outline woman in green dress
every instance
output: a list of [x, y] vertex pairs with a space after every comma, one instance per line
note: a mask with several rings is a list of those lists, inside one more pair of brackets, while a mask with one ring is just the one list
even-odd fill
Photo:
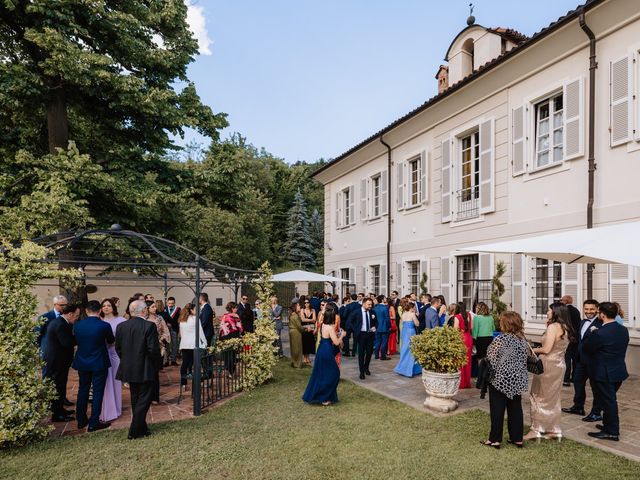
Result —
[[300, 317], [300, 306], [298, 302], [293, 302], [290, 307], [289, 320], [289, 328], [291, 366], [295, 368], [303, 368], [302, 342], [302, 337], [303, 329]]

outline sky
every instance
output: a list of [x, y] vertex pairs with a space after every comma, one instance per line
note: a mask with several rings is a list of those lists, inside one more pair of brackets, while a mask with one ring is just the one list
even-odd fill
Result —
[[[251, 143], [290, 163], [334, 158], [415, 108], [437, 93], [435, 75], [452, 40], [465, 27], [470, 0], [186, 0], [189, 7], [188, 21], [199, 43], [200, 53], [188, 69], [188, 76], [195, 83], [202, 100], [216, 112], [227, 112], [230, 126], [222, 132], [223, 139], [235, 131], [241, 133]], [[488, 27], [508, 27], [530, 36], [576, 7], [582, 0], [478, 0], [474, 2], [475, 23]], [[208, 140], [189, 130], [180, 145], [193, 141], [208, 147]]]

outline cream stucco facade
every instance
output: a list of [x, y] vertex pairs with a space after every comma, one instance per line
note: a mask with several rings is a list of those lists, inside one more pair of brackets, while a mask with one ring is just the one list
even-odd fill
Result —
[[[569, 14], [563, 20], [518, 46], [500, 47], [500, 36], [482, 27], [471, 26], [461, 32], [448, 52], [450, 89], [327, 165], [314, 176], [325, 185], [325, 271], [350, 280], [351, 290], [407, 293], [416, 289], [423, 272], [428, 275], [427, 287], [432, 294], [444, 294], [448, 302], [486, 300], [497, 262], [503, 261], [507, 268], [502, 280], [507, 290], [501, 299], [524, 316], [529, 334], [540, 334], [544, 329], [543, 307], [561, 294], [572, 294], [578, 307], [586, 297], [586, 266], [562, 265], [522, 256], [477, 254], [457, 251], [462, 247], [586, 226], [588, 197], [589, 93], [589, 41], [575, 14]], [[633, 0], [610, 0], [590, 3], [584, 19], [597, 38], [597, 67], [595, 84], [595, 193], [593, 207], [594, 226], [640, 219], [640, 2]], [[596, 265], [593, 278], [595, 299], [618, 301], [626, 311], [625, 320], [632, 338], [628, 364], [636, 374], [640, 369], [640, 269], [619, 265]], [[470, 40], [478, 42], [474, 55], [495, 53], [473, 67], [485, 66], [468, 78], [461, 59]]]

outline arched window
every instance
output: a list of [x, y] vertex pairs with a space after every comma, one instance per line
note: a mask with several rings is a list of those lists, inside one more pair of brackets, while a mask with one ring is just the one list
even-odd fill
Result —
[[472, 73], [475, 68], [474, 57], [474, 42], [473, 38], [469, 38], [462, 44], [462, 50], [468, 54], [468, 60], [464, 62], [464, 76], [468, 75], [468, 74]]

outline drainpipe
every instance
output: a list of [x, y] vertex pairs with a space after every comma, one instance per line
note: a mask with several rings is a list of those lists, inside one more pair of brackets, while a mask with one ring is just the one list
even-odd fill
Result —
[[392, 164], [391, 153], [391, 148], [383, 139], [383, 134], [379, 138], [380, 142], [387, 148], [387, 179], [388, 183], [387, 188], [388, 192], [387, 199], [387, 207], [388, 211], [387, 226], [386, 260], [387, 266], [387, 276], [386, 280], [387, 288], [387, 295], [390, 295], [391, 289], [391, 242], [392, 222], [391, 211], [392, 213], [391, 190], [391, 184], [392, 186], [391, 177]]
[[[595, 154], [595, 76], [597, 67], [596, 54], [596, 37], [592, 31], [586, 23], [585, 16], [585, 9], [583, 5], [579, 17], [579, 22], [580, 26], [589, 38], [590, 52], [589, 58], [590, 62], [589, 71], [589, 117], [588, 134], [589, 138], [588, 153], [588, 193], [587, 216], [587, 229], [593, 228], [594, 181], [596, 168]], [[588, 264], [587, 269], [587, 298], [593, 298], [593, 278], [594, 264]]]

